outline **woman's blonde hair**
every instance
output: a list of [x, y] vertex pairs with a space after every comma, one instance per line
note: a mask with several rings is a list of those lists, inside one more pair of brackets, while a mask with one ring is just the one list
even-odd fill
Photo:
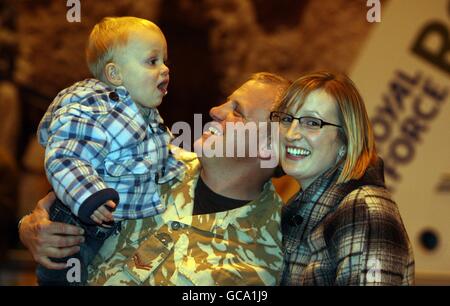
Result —
[[285, 111], [290, 110], [296, 113], [302, 106], [307, 96], [315, 90], [322, 89], [335, 99], [338, 105], [340, 122], [343, 128], [339, 130], [339, 135], [347, 148], [345, 157], [342, 158], [343, 165], [343, 169], [336, 183], [343, 183], [353, 179], [358, 179], [362, 177], [368, 166], [372, 164], [376, 161], [377, 157], [372, 127], [369, 120], [363, 100], [353, 82], [345, 74], [334, 74], [330, 72], [324, 71], [308, 74], [294, 81], [285, 93], [278, 107], [279, 111]]
[[134, 17], [105, 17], [100, 22], [95, 25], [90, 34], [86, 49], [86, 58], [89, 69], [95, 78], [102, 80], [104, 80], [103, 73], [103, 69], [107, 63], [113, 60], [114, 53], [118, 47], [125, 46], [128, 41], [129, 34], [138, 27], [143, 27], [152, 30], [159, 31], [162, 35], [162, 32], [157, 25], [145, 19]]

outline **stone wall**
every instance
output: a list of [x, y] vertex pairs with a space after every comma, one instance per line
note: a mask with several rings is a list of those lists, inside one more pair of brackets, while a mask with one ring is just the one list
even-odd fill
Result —
[[17, 83], [37, 93], [47, 97], [53, 97], [60, 90], [78, 80], [89, 77], [89, 72], [85, 63], [84, 50], [89, 33], [93, 26], [105, 16], [131, 15], [149, 19], [156, 19], [160, 0], [146, 1], [120, 0], [110, 1], [95, 1], [81, 1], [81, 22], [67, 22], [66, 15], [68, 8], [65, 1], [50, 1], [28, 0], [19, 2], [17, 9], [17, 26], [19, 51], [14, 78]]

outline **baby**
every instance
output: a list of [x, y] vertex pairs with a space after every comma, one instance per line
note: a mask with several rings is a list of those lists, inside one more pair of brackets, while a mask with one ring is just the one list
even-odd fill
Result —
[[[38, 128], [39, 143], [46, 148], [45, 165], [47, 176], [57, 196], [62, 201], [57, 201], [50, 210], [50, 220], [79, 225], [85, 230], [85, 240], [76, 256], [81, 262], [81, 278], [77, 284], [85, 284], [87, 279], [87, 266], [94, 257], [107, 237], [120, 229], [120, 220], [142, 218], [161, 213], [166, 209], [161, 201], [157, 184], [164, 183], [178, 175], [184, 166], [173, 158], [168, 149], [171, 136], [156, 108], [166, 94], [169, 81], [169, 69], [166, 64], [167, 48], [165, 37], [157, 25], [147, 20], [133, 17], [107, 17], [95, 26], [90, 35], [86, 51], [88, 67], [96, 79], [83, 80], [61, 91], [50, 105]], [[37, 272], [39, 285], [67, 285], [72, 284], [66, 275], [67, 271], [48, 270], [39, 265]], [[67, 262], [68, 258], [64, 258], [56, 261]]]

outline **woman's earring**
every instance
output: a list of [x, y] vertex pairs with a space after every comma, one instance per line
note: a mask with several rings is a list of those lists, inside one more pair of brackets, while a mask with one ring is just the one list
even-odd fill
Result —
[[346, 148], [345, 147], [341, 147], [338, 153], [339, 160], [340, 158], [341, 160], [342, 156], [343, 158], [346, 152]]

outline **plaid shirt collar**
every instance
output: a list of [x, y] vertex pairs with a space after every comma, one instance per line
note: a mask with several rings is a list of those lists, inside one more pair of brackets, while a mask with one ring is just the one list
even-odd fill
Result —
[[[86, 87], [91, 87], [95, 89], [98, 94], [103, 92], [108, 93], [115, 92], [120, 98], [120, 102], [125, 104], [140, 113], [145, 122], [149, 124], [153, 130], [155, 129], [163, 127], [170, 135], [172, 139], [173, 137], [168, 128], [164, 125], [164, 121], [156, 108], [146, 108], [133, 101], [127, 89], [123, 86], [118, 86], [114, 88], [106, 84], [95, 79], [88, 79], [82, 82], [86, 82]], [[169, 149], [169, 155], [165, 163], [165, 166], [163, 170], [158, 176], [157, 180], [159, 184], [163, 184], [175, 178], [182, 180], [186, 168], [183, 162], [176, 159], [171, 151]]]
[[[91, 79], [86, 79], [78, 83], [78, 87], [84, 87], [95, 90], [96, 94], [109, 94], [114, 92], [118, 95], [120, 103], [123, 103], [130, 107], [141, 114], [145, 122], [150, 122], [152, 127], [156, 127], [160, 124], [164, 124], [164, 121], [156, 108], [147, 108], [143, 107], [131, 99], [129, 92], [124, 86], [120, 86], [114, 87], [96, 79], [90, 78]], [[82, 97], [79, 97], [80, 100]]]
[[[127, 89], [123, 86], [118, 86], [113, 89], [113, 91], [117, 93], [120, 98], [120, 100], [127, 104], [132, 108], [136, 108], [142, 116], [145, 122], [149, 124], [153, 130], [154, 129], [163, 127], [170, 135], [172, 140], [173, 137], [169, 129], [164, 125], [164, 121], [160, 115], [157, 108], [147, 108], [140, 105], [132, 100], [130, 95]], [[184, 173], [186, 169], [184, 164], [173, 156], [173, 153], [169, 149], [169, 155], [165, 163], [165, 166], [162, 171], [158, 176], [157, 180], [158, 184], [163, 184], [175, 178], [182, 181]]]
[[127, 89], [123, 86], [119, 86], [112, 89], [108, 87], [110, 91], [116, 92], [120, 98], [121, 101], [123, 101], [131, 107], [133, 108], [136, 107], [143, 118], [145, 122], [149, 123], [153, 127], [158, 127], [158, 125], [165, 123], [156, 107], [150, 108], [144, 107], [137, 103], [132, 100], [130, 95]]
[[[125, 103], [130, 103], [130, 107], [136, 107], [139, 111], [139, 112], [143, 117], [144, 121], [148, 123], [152, 128], [159, 128], [164, 125], [164, 121], [162, 117], [161, 117], [157, 108], [147, 108], [142, 106], [137, 103], [132, 101], [131, 97], [127, 89], [123, 86], [117, 86], [114, 90], [119, 96], [122, 101], [125, 101]], [[170, 149], [169, 151], [169, 155], [166, 161], [165, 166], [163, 170], [160, 174], [158, 178], [158, 184], [163, 184], [175, 178], [177, 178], [180, 182], [183, 178], [186, 168], [184, 163], [178, 160], [174, 156]], [[165, 125], [164, 127], [169, 134], [173, 137], [169, 129]]]
[[295, 223], [301, 228], [299, 230], [302, 234], [301, 240], [324, 219], [326, 215], [333, 211], [345, 196], [353, 190], [364, 185], [373, 185], [385, 187], [384, 180], [384, 172], [382, 159], [378, 158], [375, 164], [368, 167], [362, 178], [358, 180], [352, 180], [345, 183], [335, 184], [343, 168], [343, 164], [336, 168], [335, 167], [327, 171], [320, 176], [309, 186], [305, 190], [301, 190], [295, 198], [287, 205], [283, 209], [283, 222], [282, 220], [283, 233], [287, 233], [287, 228]]

